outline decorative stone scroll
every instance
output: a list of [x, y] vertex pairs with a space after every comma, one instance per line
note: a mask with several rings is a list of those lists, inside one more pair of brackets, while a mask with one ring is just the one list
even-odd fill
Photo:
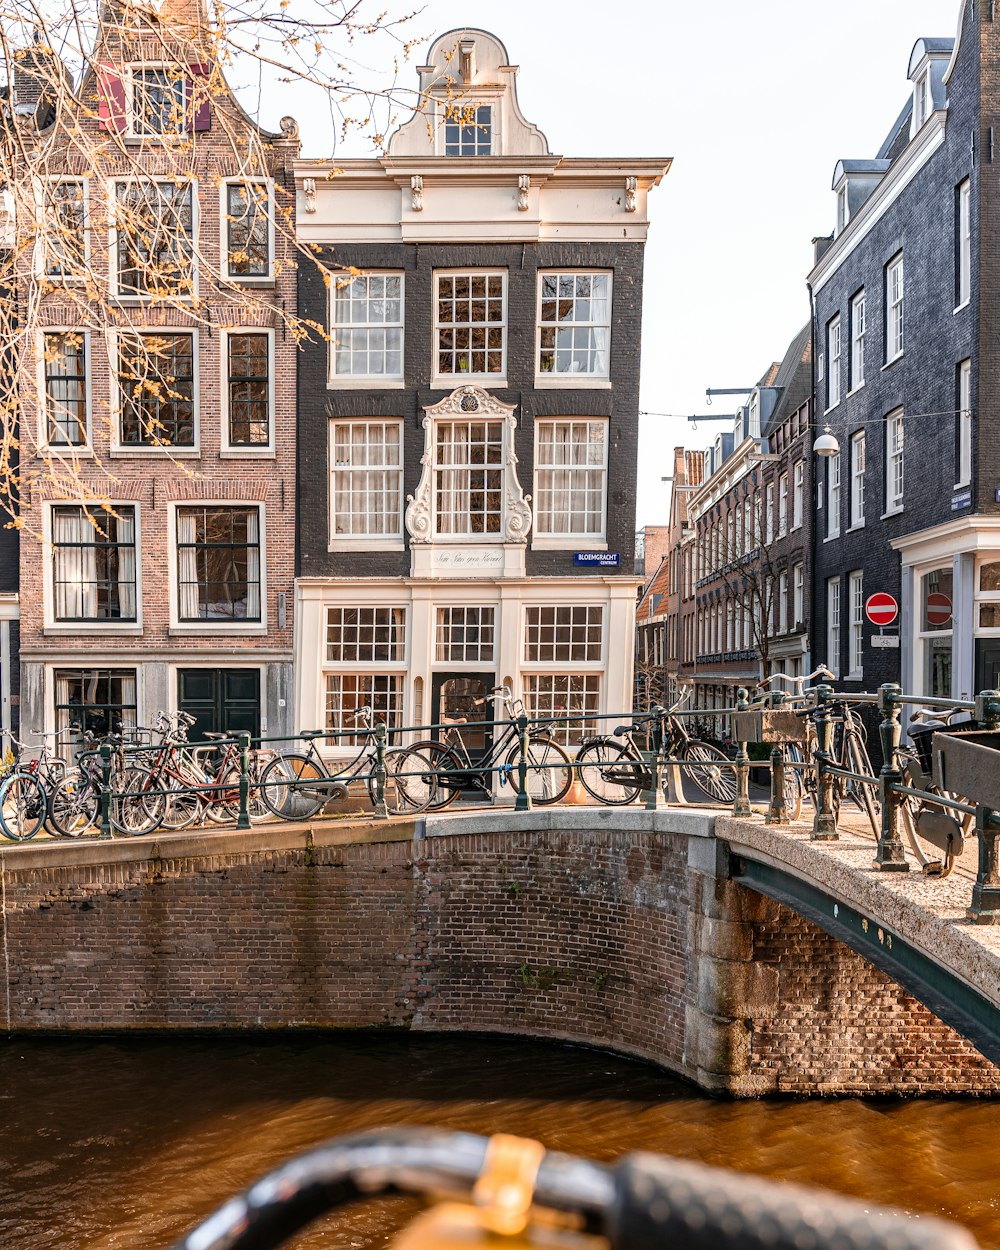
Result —
[[625, 202], [624, 207], [626, 212], [633, 213], [637, 211], [637, 176], [628, 176], [625, 181]]
[[518, 211], [527, 211], [529, 208], [529, 198], [528, 194], [530, 187], [530, 176], [526, 174], [519, 175], [517, 207]]
[[423, 179], [421, 175], [413, 175], [411, 178], [411, 208], [413, 212], [419, 212], [423, 210]]
[[308, 213], [316, 213], [316, 186], [315, 179], [308, 178], [303, 180], [303, 189], [305, 200], [305, 211]]

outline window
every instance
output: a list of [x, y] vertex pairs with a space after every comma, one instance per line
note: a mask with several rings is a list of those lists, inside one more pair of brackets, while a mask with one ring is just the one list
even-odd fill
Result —
[[827, 665], [837, 678], [840, 673], [840, 591], [841, 585], [839, 576], [827, 580]]
[[819, 352], [817, 359], [817, 382], [823, 382], [825, 375], [825, 356], [823, 352]]
[[602, 539], [605, 533], [605, 497], [607, 466], [607, 423], [603, 421], [560, 420], [556, 421], [536, 421], [537, 444], [535, 462], [535, 532], [540, 537], [569, 535]]
[[914, 133], [922, 127], [929, 116], [931, 104], [930, 95], [930, 71], [926, 70], [914, 83], [913, 94], [913, 129]]
[[609, 374], [609, 352], [611, 305], [611, 275], [607, 273], [542, 273], [539, 282], [539, 347], [538, 372], [543, 375], [572, 375], [576, 377], [607, 378]]
[[266, 278], [271, 276], [271, 213], [270, 190], [267, 182], [250, 182], [224, 183], [225, 198], [227, 271], [229, 277], [239, 279]]
[[965, 486], [971, 484], [972, 460], [971, 366], [971, 360], [965, 360], [958, 365], [958, 392], [956, 478], [956, 486]]
[[444, 155], [450, 157], [470, 157], [491, 155], [493, 131], [492, 122], [492, 105], [465, 104], [458, 102], [446, 107], [444, 127]]
[[849, 661], [849, 677], [857, 679], [863, 677], [863, 646], [864, 610], [863, 573], [859, 571], [849, 573], [848, 584], [850, 612]]
[[851, 473], [849, 510], [851, 528], [863, 526], [865, 522], [864, 491], [866, 448], [864, 431], [859, 431], [852, 436], [850, 442]]
[[[923, 672], [922, 691], [934, 697], [953, 697], [952, 691], [954, 571], [951, 565], [931, 570], [920, 579], [920, 615], [917, 625]], [[979, 628], [994, 624], [993, 608], [981, 604], [979, 610]], [[990, 567], [981, 565], [978, 598], [993, 581], [986, 574]]]
[[85, 730], [101, 737], [137, 725], [136, 671], [131, 669], [56, 670], [54, 675], [56, 728], [63, 741], [81, 742]]
[[827, 338], [829, 358], [829, 369], [827, 393], [827, 408], [833, 408], [840, 402], [841, 394], [841, 322], [839, 314], [829, 322], [827, 329]]
[[[403, 674], [350, 673], [346, 674], [326, 674], [326, 728], [332, 732], [353, 730], [357, 726], [353, 715], [358, 707], [366, 704], [372, 707], [374, 721], [384, 723], [390, 732], [403, 724], [403, 691], [405, 679]], [[360, 735], [349, 733], [336, 739], [335, 747], [359, 746], [363, 739]]]
[[136, 621], [136, 581], [135, 509], [131, 506], [102, 507], [60, 506], [51, 508], [51, 534], [53, 554], [53, 620], [58, 621]]
[[886, 449], [886, 477], [885, 484], [886, 512], [902, 509], [904, 493], [904, 420], [902, 409], [886, 417], [885, 445]]
[[792, 529], [797, 529], [801, 527], [803, 522], [804, 500], [804, 462], [800, 460], [793, 465], [792, 520]]
[[115, 225], [117, 292], [119, 296], [155, 297], [188, 296], [194, 292], [193, 247], [193, 189], [191, 183], [139, 179], [115, 184]]
[[492, 663], [494, 656], [495, 626], [495, 609], [491, 607], [458, 607], [437, 608], [435, 660], [441, 662], [464, 663]]
[[436, 527], [438, 536], [469, 537], [501, 533], [503, 498], [504, 421], [440, 421], [436, 424], [434, 447], [434, 490]]
[[788, 573], [783, 571], [779, 574], [778, 583], [778, 634], [784, 634], [788, 632], [789, 624], [788, 619], [789, 599], [788, 594], [789, 590]]
[[51, 446], [77, 447], [86, 445], [88, 438], [88, 403], [87, 348], [85, 334], [78, 331], [46, 331], [42, 338], [45, 424], [45, 441]]
[[330, 445], [331, 467], [331, 499], [332, 511], [331, 532], [334, 538], [402, 539], [402, 508], [401, 428], [398, 422], [337, 421], [332, 424]]
[[552, 725], [551, 736], [565, 744], [579, 743], [583, 738], [598, 733], [596, 717], [600, 711], [600, 674], [526, 674], [524, 678], [525, 703], [529, 718], [583, 717], [587, 719]]
[[865, 295], [863, 290], [854, 296], [851, 305], [851, 348], [849, 385], [851, 390], [855, 390], [864, 384], [865, 379], [864, 366], [864, 347], [866, 327], [865, 316]]
[[793, 626], [804, 625], [804, 564], [796, 563], [793, 567]]
[[186, 130], [185, 107], [185, 80], [167, 66], [133, 66], [131, 73], [131, 98], [130, 133], [137, 136], [181, 135]]
[[957, 187], [957, 214], [956, 227], [957, 231], [956, 248], [958, 264], [956, 278], [957, 297], [956, 304], [959, 309], [969, 302], [971, 294], [971, 179], [966, 179]]
[[774, 508], [775, 492], [773, 483], [768, 483], [766, 487], [765, 498], [765, 541], [768, 545], [773, 541], [775, 532], [775, 519]]
[[260, 519], [257, 507], [197, 506], [177, 508], [178, 619], [183, 622], [261, 621], [261, 580]]
[[831, 538], [839, 536], [841, 520], [840, 516], [841, 486], [841, 457], [839, 452], [827, 459], [827, 464], [829, 504], [827, 522], [827, 537]]
[[328, 663], [355, 663], [368, 665], [376, 663], [402, 663], [405, 659], [406, 625], [406, 607], [349, 607], [345, 608], [328, 608], [327, 615], [326, 659]]
[[60, 278], [82, 277], [86, 275], [87, 241], [86, 184], [83, 180], [59, 179], [44, 183], [42, 216], [45, 276]]
[[195, 442], [194, 397], [194, 337], [192, 333], [146, 333], [120, 334], [118, 342], [118, 381], [120, 404], [120, 441], [123, 446], [162, 447], [193, 447]]
[[902, 354], [904, 349], [904, 281], [903, 258], [901, 253], [886, 266], [885, 288], [886, 298], [886, 363], [889, 363]]
[[271, 393], [270, 358], [271, 338], [267, 331], [230, 331], [226, 334], [228, 374], [227, 380], [228, 442], [230, 448], [268, 448], [271, 442]]
[[758, 392], [754, 391], [750, 397], [748, 419], [748, 437], [756, 438], [760, 438], [759, 397]]
[[783, 537], [787, 533], [788, 525], [788, 477], [786, 473], [779, 476], [778, 501], [778, 525], [777, 532], [779, 537]]
[[530, 606], [526, 607], [524, 663], [600, 662], [602, 655], [603, 633], [603, 606], [560, 605], [556, 606]]
[[845, 184], [838, 191], [836, 197], [836, 235], [842, 233], [848, 223], [849, 215], [848, 188]]
[[351, 279], [338, 280], [334, 285], [332, 295], [332, 328], [331, 358], [333, 379], [364, 378], [401, 381], [403, 377], [403, 335], [404, 313], [402, 274], [361, 274]]
[[506, 372], [506, 272], [471, 272], [467, 273], [440, 273], [436, 274], [435, 329], [437, 375], [450, 379], [462, 376], [496, 380]]

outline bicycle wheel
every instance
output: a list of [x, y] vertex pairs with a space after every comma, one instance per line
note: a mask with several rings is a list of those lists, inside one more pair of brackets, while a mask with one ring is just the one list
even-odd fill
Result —
[[162, 783], [145, 767], [130, 767], [112, 776], [112, 796], [109, 812], [110, 823], [115, 831], [130, 836], [139, 836], [154, 832], [163, 821], [167, 805]]
[[[529, 741], [526, 762], [527, 769], [526, 778], [527, 789], [534, 804], [545, 805], [560, 801], [567, 793], [572, 783], [573, 771], [569, 756], [559, 743], [549, 738], [537, 737]], [[519, 742], [508, 755], [506, 761], [510, 783], [515, 793], [520, 793], [519, 776], [519, 766], [521, 759], [521, 751]]]
[[624, 805], [633, 802], [642, 791], [646, 778], [646, 771], [642, 764], [632, 758], [623, 744], [614, 739], [607, 738], [594, 740], [584, 745], [576, 756], [575, 765], [582, 784], [589, 794], [601, 804], [614, 805]]
[[202, 795], [191, 789], [191, 782], [180, 777], [172, 775], [159, 778], [158, 785], [164, 789], [164, 808], [161, 823], [164, 828], [173, 831], [180, 831], [190, 827], [202, 818], [205, 804]]
[[736, 794], [735, 770], [730, 759], [720, 749], [698, 740], [690, 740], [683, 744], [681, 758], [685, 761], [695, 761], [685, 769], [699, 788], [709, 797], [722, 804], [732, 804]]
[[462, 789], [462, 778], [468, 778], [469, 770], [453, 749], [433, 740], [425, 740], [412, 745], [409, 749], [418, 752], [427, 760], [434, 775], [434, 792], [427, 805], [427, 809], [433, 811], [441, 811], [458, 799]]
[[[437, 785], [435, 767], [428, 755], [413, 747], [391, 749], [384, 754], [386, 776], [383, 795], [387, 812], [393, 815], [414, 815], [430, 806], [437, 793]], [[369, 795], [373, 805], [377, 804], [377, 782], [373, 771], [367, 778]]]
[[264, 802], [273, 814], [284, 820], [309, 819], [322, 809], [328, 800], [328, 790], [320, 784], [327, 777], [311, 758], [297, 754], [286, 754], [271, 761], [263, 771], [260, 784]]
[[86, 780], [71, 775], [56, 786], [49, 797], [49, 823], [56, 834], [62, 837], [73, 838], [82, 836], [92, 828], [96, 830], [99, 816], [99, 803], [97, 794]]
[[795, 762], [801, 761], [801, 755], [796, 746], [787, 746], [785, 752], [784, 795], [788, 819], [794, 822], [800, 818], [802, 809], [804, 788], [800, 768], [790, 766]]
[[0, 786], [0, 831], [11, 841], [25, 841], [35, 836], [44, 823], [47, 811], [46, 794], [41, 782], [31, 774], [17, 771], [8, 776]]
[[[221, 793], [223, 797], [207, 804], [206, 815], [213, 821], [221, 823], [238, 821], [240, 806], [239, 801], [240, 769], [234, 766], [226, 769], [222, 775], [211, 779], [211, 783], [225, 787], [224, 791], [216, 791], [217, 795]], [[251, 823], [259, 822], [272, 814], [264, 798], [261, 783], [265, 765], [251, 757], [248, 773], [249, 786], [247, 804], [248, 815]]]
[[[881, 807], [873, 786], [860, 783], [853, 783], [849, 796], [867, 816], [873, 833], [877, 839], [881, 831]], [[853, 734], [848, 737], [846, 756], [848, 769], [867, 776], [872, 776], [872, 766], [864, 742]]]

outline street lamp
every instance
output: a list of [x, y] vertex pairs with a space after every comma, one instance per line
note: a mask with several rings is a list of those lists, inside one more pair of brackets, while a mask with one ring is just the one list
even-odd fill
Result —
[[816, 456], [822, 458], [830, 458], [838, 454], [840, 450], [840, 446], [829, 425], [825, 425], [822, 435], [818, 436], [813, 445], [813, 451]]

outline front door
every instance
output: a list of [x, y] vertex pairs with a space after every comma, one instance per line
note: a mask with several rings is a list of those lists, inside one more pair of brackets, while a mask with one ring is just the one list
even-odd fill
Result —
[[254, 737], [260, 733], [260, 671], [256, 669], [220, 669], [197, 668], [178, 670], [178, 708], [196, 717], [196, 722], [189, 730], [189, 740], [194, 741], [202, 739], [205, 732], [226, 733], [250, 732]]
[[1000, 641], [985, 638], [976, 640], [976, 691], [1000, 688]]
[[462, 719], [468, 722], [460, 728], [472, 762], [476, 762], [484, 756], [492, 739], [493, 730], [488, 727], [477, 727], [476, 722], [490, 722], [493, 718], [494, 701], [491, 692], [496, 683], [495, 673], [477, 673], [473, 674], [435, 674], [432, 680], [433, 722], [443, 725]]

